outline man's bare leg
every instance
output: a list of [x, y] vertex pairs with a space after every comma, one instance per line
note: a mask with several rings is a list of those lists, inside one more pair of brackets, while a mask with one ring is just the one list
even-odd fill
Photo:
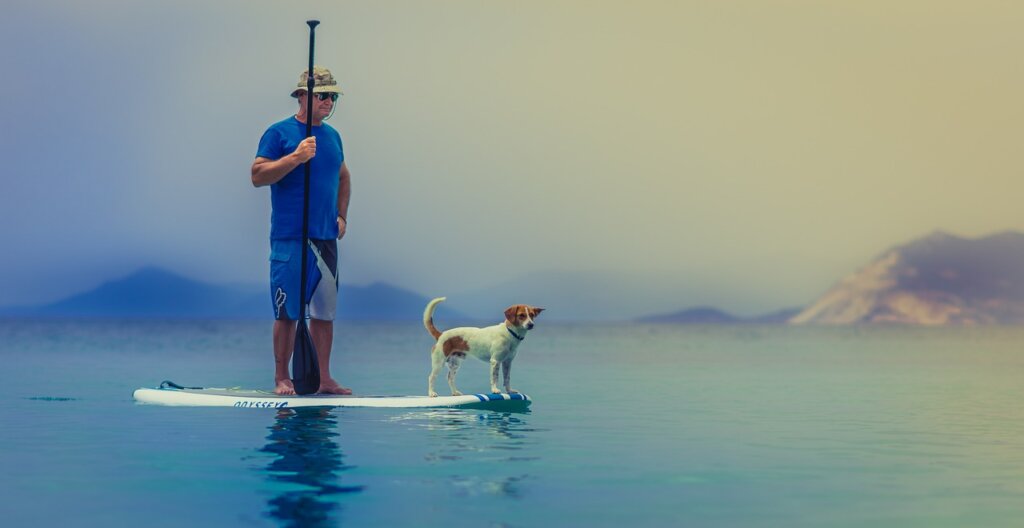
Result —
[[338, 384], [330, 375], [330, 359], [333, 342], [333, 321], [326, 321], [314, 319], [310, 319], [310, 330], [312, 339], [317, 352], [320, 376], [320, 386], [318, 392], [322, 393], [346, 395], [352, 394], [351, 390]]
[[273, 343], [275, 362], [275, 393], [282, 395], [295, 395], [295, 389], [290, 377], [289, 364], [293, 351], [296, 332], [296, 320], [275, 320], [273, 328]]

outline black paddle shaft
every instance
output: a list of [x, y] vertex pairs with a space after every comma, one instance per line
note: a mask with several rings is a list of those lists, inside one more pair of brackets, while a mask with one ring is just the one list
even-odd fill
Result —
[[[310, 394], [318, 391], [320, 382], [317, 352], [313, 344], [306, 321], [307, 291], [307, 264], [310, 240], [308, 235], [311, 168], [311, 160], [307, 160], [304, 167], [303, 235], [301, 248], [300, 297], [300, 306], [299, 319], [297, 323], [295, 345], [293, 350], [292, 365], [293, 384], [297, 394]], [[309, 56], [307, 73], [306, 138], [313, 136], [312, 130], [313, 110], [313, 91], [315, 86], [314, 71], [314, 56], [315, 28], [319, 24], [319, 20], [309, 20]]]
[[[304, 163], [304, 193], [303, 216], [303, 239], [301, 263], [301, 295], [300, 320], [305, 321], [307, 275], [306, 271], [308, 239], [309, 209], [310, 180], [311, 175], [311, 159]], [[315, 86], [314, 67], [315, 28], [319, 24], [319, 20], [311, 20], [307, 21], [310, 29], [309, 36], [309, 53], [307, 75], [306, 132], [306, 138], [313, 136], [312, 130], [313, 108], [313, 91]]]

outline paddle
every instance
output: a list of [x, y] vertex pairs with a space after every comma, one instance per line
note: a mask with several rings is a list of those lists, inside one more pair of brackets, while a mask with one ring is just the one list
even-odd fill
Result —
[[[296, 393], [300, 395], [311, 394], [318, 391], [320, 383], [318, 357], [311, 337], [306, 319], [307, 293], [307, 256], [309, 252], [308, 224], [309, 218], [310, 159], [304, 165], [303, 236], [301, 250], [300, 310], [292, 359], [292, 367], [293, 383]], [[319, 24], [319, 20], [309, 20], [309, 52], [306, 99], [306, 137], [312, 137], [314, 74], [314, 44], [315, 28]]]

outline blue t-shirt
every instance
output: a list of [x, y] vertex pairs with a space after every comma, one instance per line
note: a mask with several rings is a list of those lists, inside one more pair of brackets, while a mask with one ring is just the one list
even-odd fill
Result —
[[[309, 239], [336, 239], [338, 235], [337, 218], [337, 203], [339, 183], [339, 172], [344, 159], [341, 137], [333, 127], [325, 123], [320, 126], [312, 126], [312, 132], [317, 142], [316, 154], [310, 161], [310, 174]], [[303, 209], [304, 164], [300, 164], [283, 178], [271, 186], [271, 239], [302, 239]], [[306, 136], [306, 125], [292, 116], [268, 127], [260, 141], [256, 156], [276, 160], [292, 153]]]

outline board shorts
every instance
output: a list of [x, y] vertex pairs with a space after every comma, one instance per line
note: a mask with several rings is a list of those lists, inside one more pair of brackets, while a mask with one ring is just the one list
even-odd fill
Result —
[[[337, 274], [337, 240], [327, 240], [309, 239], [307, 258], [307, 282], [308, 316], [316, 320], [334, 321], [336, 312], [338, 287]], [[271, 239], [270, 272], [271, 300], [276, 320], [295, 320], [299, 318], [300, 301], [299, 293], [301, 278], [301, 256], [299, 249], [303, 240], [289, 239]]]

